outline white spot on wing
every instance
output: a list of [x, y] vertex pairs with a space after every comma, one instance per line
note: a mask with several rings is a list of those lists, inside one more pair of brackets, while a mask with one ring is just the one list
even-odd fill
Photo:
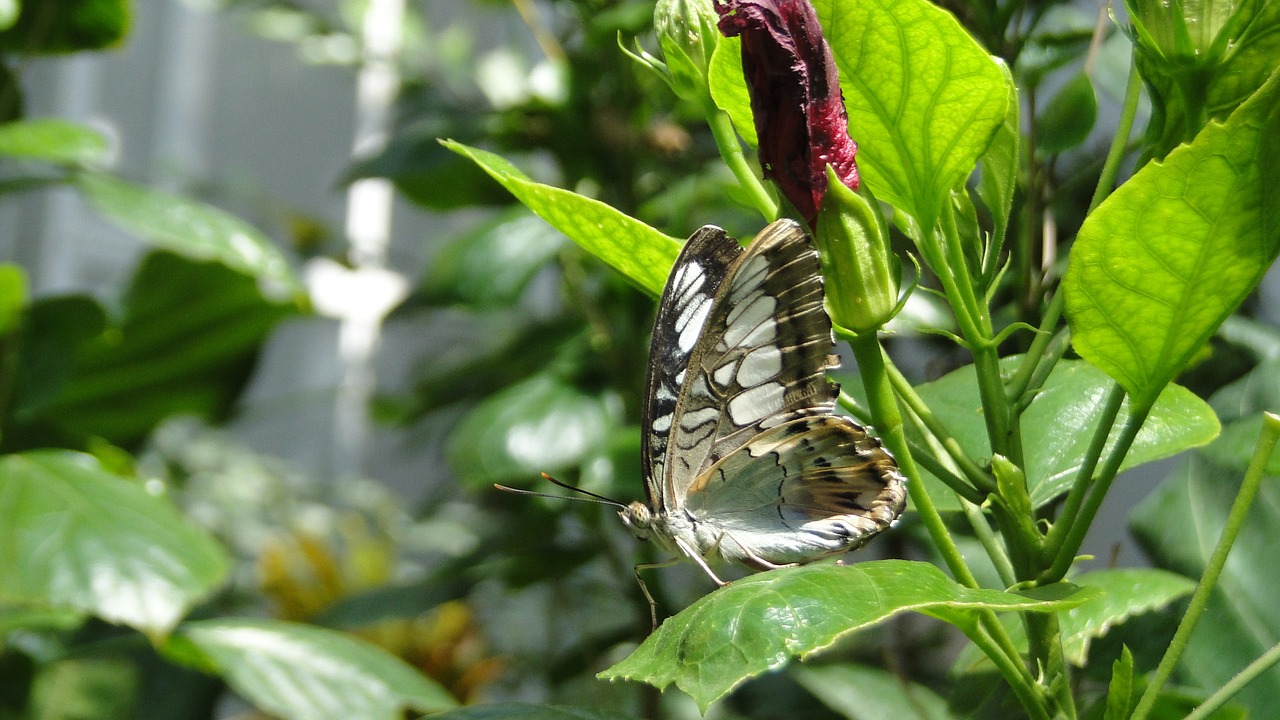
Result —
[[709, 407], [687, 412], [681, 415], [680, 424], [681, 428], [687, 430], [692, 430], [697, 428], [707, 422], [716, 420], [720, 414], [718, 409], [713, 407]]
[[766, 345], [757, 348], [749, 353], [742, 359], [736, 375], [738, 384], [744, 387], [749, 387], [758, 385], [778, 375], [782, 368], [782, 355], [779, 349], [773, 345]]
[[741, 267], [737, 274], [737, 278], [729, 295], [729, 302], [734, 303], [738, 302], [750, 292], [757, 290], [759, 285], [763, 280], [768, 271], [768, 259], [763, 255], [756, 255]]
[[779, 383], [768, 383], [750, 389], [734, 397], [728, 404], [728, 408], [732, 421], [739, 426], [746, 426], [761, 420], [781, 410], [785, 393], [783, 385]]
[[664, 432], [670, 429], [672, 422], [672, 414], [666, 414], [654, 420], [652, 426], [653, 431], [660, 432]]
[[711, 298], [703, 296], [694, 300], [684, 308], [676, 321], [675, 326], [679, 334], [677, 341], [678, 345], [683, 352], [687, 353], [691, 352], [700, 334], [712, 305]]
[[722, 387], [728, 386], [734, 378], [737, 363], [728, 363], [716, 369], [713, 374], [713, 378], [716, 384]]

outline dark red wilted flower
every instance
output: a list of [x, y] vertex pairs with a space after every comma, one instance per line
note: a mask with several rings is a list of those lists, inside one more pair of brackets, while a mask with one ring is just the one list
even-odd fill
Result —
[[727, 37], [741, 36], [743, 66], [751, 100], [765, 177], [773, 180], [813, 228], [827, 188], [826, 165], [831, 165], [842, 182], [855, 191], [859, 181], [855, 158], [857, 146], [848, 134], [848, 118], [839, 87], [836, 66], [811, 3], [807, 0], [715, 0], [715, 10], [720, 14], [719, 29]]

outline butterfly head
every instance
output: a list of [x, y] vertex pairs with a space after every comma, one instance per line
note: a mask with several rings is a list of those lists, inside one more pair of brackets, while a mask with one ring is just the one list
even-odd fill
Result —
[[651, 510], [645, 503], [635, 500], [618, 512], [625, 526], [639, 539], [648, 540], [652, 535], [653, 515]]

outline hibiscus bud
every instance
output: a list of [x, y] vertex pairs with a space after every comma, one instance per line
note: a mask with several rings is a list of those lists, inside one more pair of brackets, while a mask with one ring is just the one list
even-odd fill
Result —
[[655, 8], [654, 25], [669, 74], [668, 80], [674, 92], [681, 98], [707, 108], [713, 108], [707, 75], [712, 53], [722, 37], [716, 28], [717, 16], [712, 6], [712, 0], [658, 0]]
[[849, 136], [847, 114], [840, 91], [836, 66], [812, 5], [806, 0], [716, 0], [715, 9], [720, 15], [719, 29], [728, 37], [742, 37], [742, 61], [759, 141], [758, 150], [765, 177], [774, 181], [783, 194], [814, 229], [828, 186], [827, 166], [833, 167], [836, 182], [853, 191], [859, 186], [855, 158], [857, 145]]
[[825, 202], [818, 216], [815, 237], [823, 268], [828, 310], [834, 323], [857, 333], [873, 332], [889, 320], [898, 311], [899, 277], [899, 263], [889, 248], [888, 233], [883, 218], [874, 204], [844, 185], [833, 168], [828, 168], [829, 187]]

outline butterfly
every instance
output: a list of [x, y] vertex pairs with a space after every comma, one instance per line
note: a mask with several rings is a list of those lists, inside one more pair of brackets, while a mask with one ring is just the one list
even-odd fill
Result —
[[819, 258], [800, 224], [781, 219], [762, 230], [745, 249], [722, 229], [706, 225], [689, 238], [678, 256], [661, 297], [652, 336], [643, 417], [643, 474], [647, 501], [626, 504], [618, 514], [636, 537], [653, 540], [677, 558], [693, 559], [718, 585], [724, 585], [708, 561], [726, 561], [764, 570], [794, 565], [858, 548], [897, 519], [905, 504], [905, 481], [890, 454], [862, 426], [833, 412], [838, 390], [824, 372], [837, 364], [831, 322], [826, 312]]

